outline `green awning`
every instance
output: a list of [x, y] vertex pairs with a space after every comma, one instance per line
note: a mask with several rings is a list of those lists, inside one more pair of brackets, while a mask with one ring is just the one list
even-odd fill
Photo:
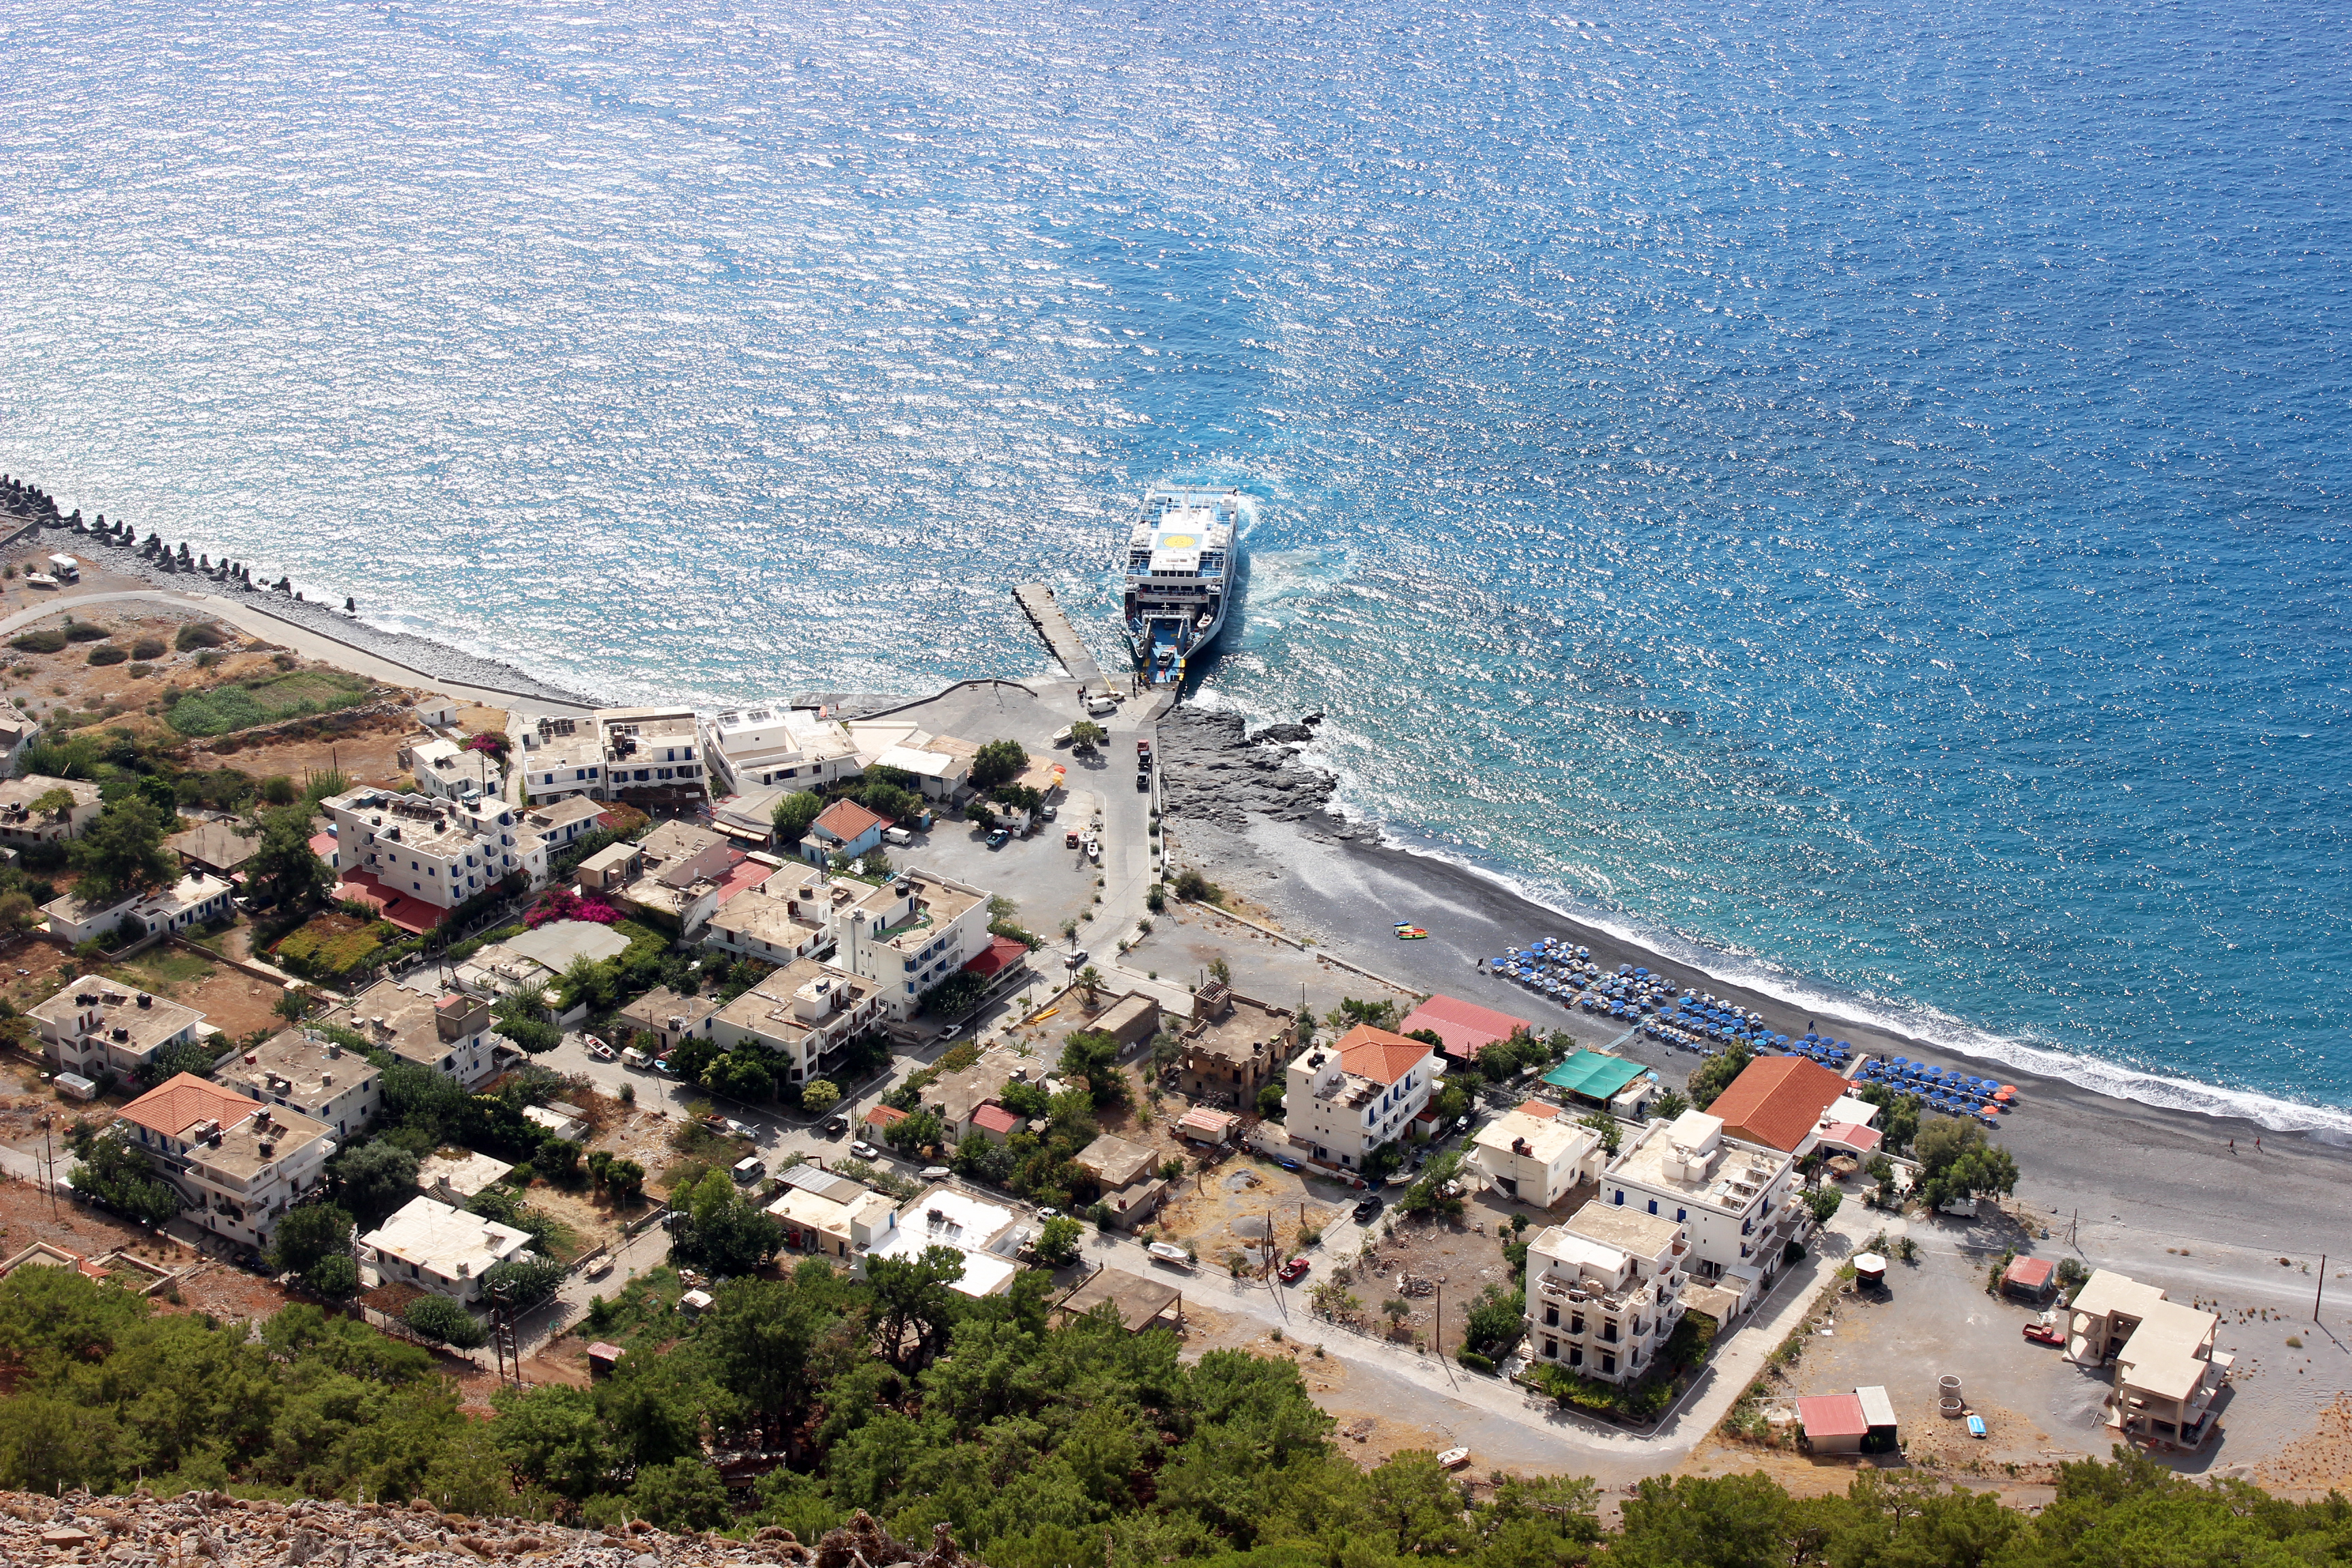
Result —
[[1543, 1080], [1575, 1097], [1606, 1104], [1647, 1070], [1641, 1064], [1618, 1057], [1580, 1048], [1570, 1057], [1543, 1075]]

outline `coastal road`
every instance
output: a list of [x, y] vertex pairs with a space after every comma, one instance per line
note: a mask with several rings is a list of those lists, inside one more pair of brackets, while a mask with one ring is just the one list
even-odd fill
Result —
[[433, 691], [492, 708], [508, 708], [520, 701], [530, 704], [533, 712], [583, 714], [591, 710], [573, 704], [446, 680], [268, 613], [247, 598], [146, 587], [121, 589], [96, 587], [87, 591], [66, 591], [0, 619], [0, 637], [68, 609], [79, 613], [82, 606], [144, 601], [178, 611], [193, 610], [229, 623], [246, 632], [320, 661], [377, 681]]
[[1142, 1245], [1127, 1237], [1097, 1233], [1086, 1244], [1086, 1261], [1181, 1286], [1189, 1300], [1255, 1321], [1340, 1359], [1349, 1371], [1349, 1407], [1392, 1410], [1400, 1419], [1420, 1416], [1474, 1451], [1474, 1463], [1589, 1475], [1606, 1486], [1631, 1482], [1679, 1461], [1714, 1429], [1775, 1348], [1802, 1320], [1817, 1292], [1868, 1231], [1883, 1228], [1883, 1218], [1852, 1205], [1834, 1217], [1804, 1264], [1788, 1273], [1747, 1323], [1723, 1342], [1711, 1367], [1672, 1421], [1654, 1436], [1637, 1436], [1569, 1414], [1507, 1382], [1466, 1372], [1447, 1360], [1348, 1331], [1311, 1314], [1307, 1293], [1334, 1260], [1353, 1255], [1362, 1231], [1342, 1220], [1311, 1255], [1315, 1269], [1295, 1286], [1221, 1278], [1210, 1271], [1176, 1272], [1151, 1262]]

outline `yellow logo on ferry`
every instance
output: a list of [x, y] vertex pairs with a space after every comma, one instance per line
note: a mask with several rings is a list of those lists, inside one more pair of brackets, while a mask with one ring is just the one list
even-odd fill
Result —
[[1157, 548], [1168, 550], [1188, 550], [1199, 548], [1198, 537], [1189, 534], [1169, 533], [1160, 536], [1157, 542]]

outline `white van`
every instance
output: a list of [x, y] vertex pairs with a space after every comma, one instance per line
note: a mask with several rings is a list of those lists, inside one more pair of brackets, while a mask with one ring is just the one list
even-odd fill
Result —
[[648, 1066], [648, 1058], [644, 1052], [634, 1047], [625, 1047], [620, 1054], [621, 1059], [625, 1067], [631, 1069], [642, 1070]]
[[748, 1184], [757, 1181], [766, 1173], [763, 1163], [758, 1157], [746, 1157], [732, 1167], [732, 1175], [735, 1182], [740, 1184]]
[[47, 559], [51, 573], [60, 583], [78, 583], [80, 579], [80, 566], [76, 557], [65, 553], [54, 553]]
[[895, 847], [904, 847], [911, 845], [914, 840], [913, 833], [902, 827], [893, 826], [884, 829], [880, 837], [883, 842]]

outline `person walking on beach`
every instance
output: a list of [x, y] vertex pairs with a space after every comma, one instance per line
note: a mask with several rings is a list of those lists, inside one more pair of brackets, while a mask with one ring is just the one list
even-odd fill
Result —
[[2229, 1141], [2229, 1151], [2234, 1154], [2234, 1139], [2232, 1136]]

